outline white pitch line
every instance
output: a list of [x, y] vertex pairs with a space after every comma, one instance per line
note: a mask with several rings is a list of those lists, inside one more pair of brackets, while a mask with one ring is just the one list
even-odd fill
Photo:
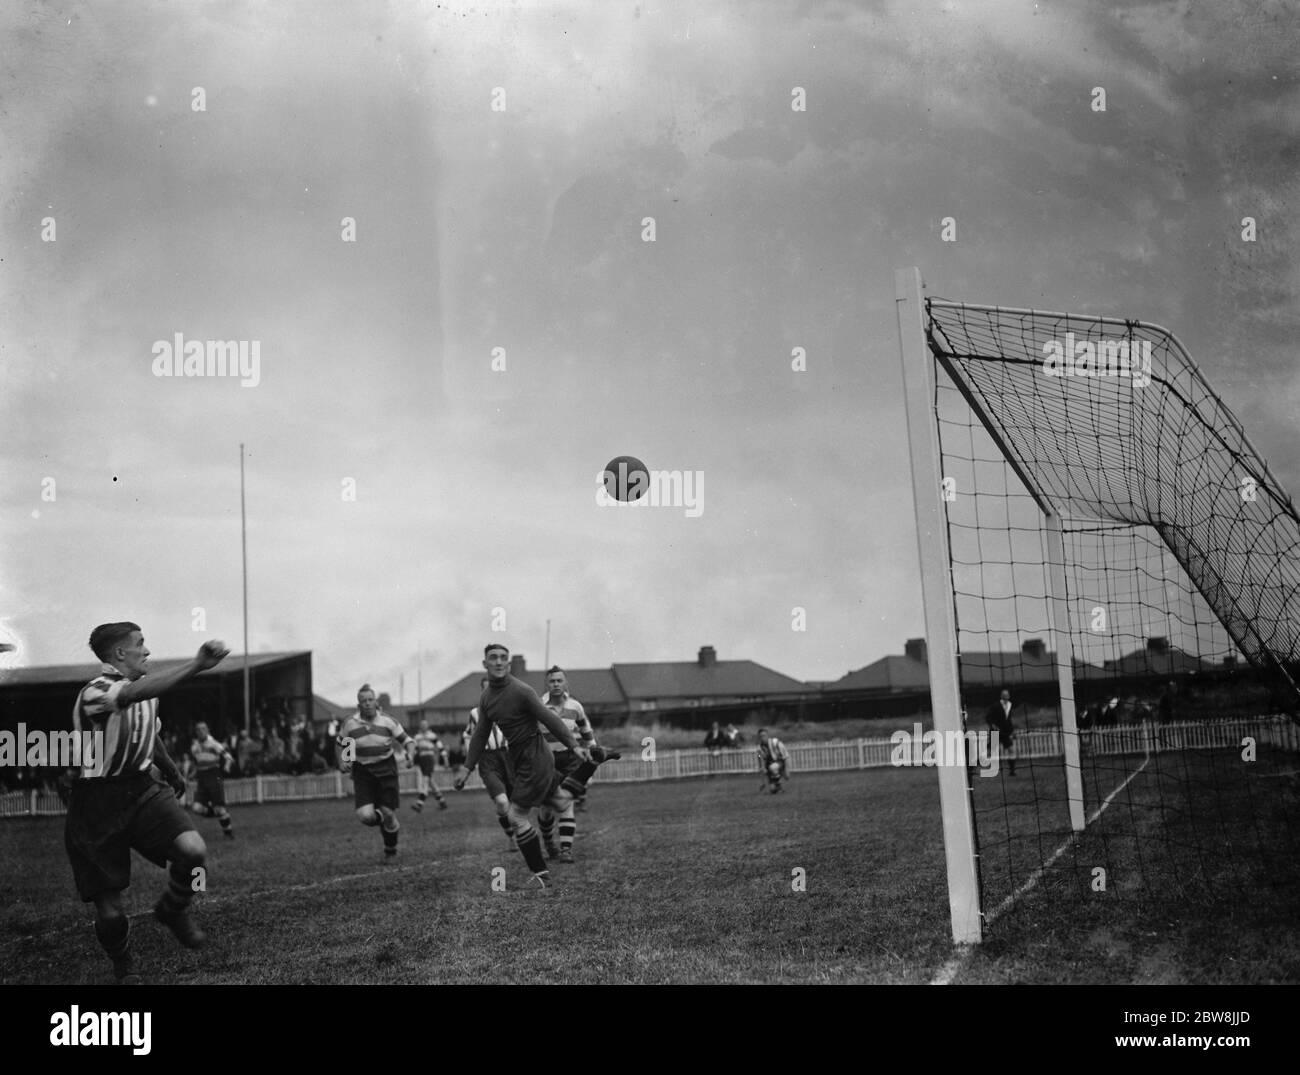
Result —
[[[985, 917], [985, 926], [991, 925], [1022, 896], [1031, 890], [1065, 851], [1077, 843], [1081, 833], [1071, 833], [1047, 861], [1018, 889], [1004, 900], [996, 909]], [[960, 945], [952, 958], [942, 966], [930, 985], [948, 985], [952, 982], [975, 951], [976, 945]], [[1141, 764], [1123, 783], [1113, 790], [1087, 820], [1085, 827], [1094, 823], [1120, 792], [1149, 765], [1151, 759], [1149, 755]]]

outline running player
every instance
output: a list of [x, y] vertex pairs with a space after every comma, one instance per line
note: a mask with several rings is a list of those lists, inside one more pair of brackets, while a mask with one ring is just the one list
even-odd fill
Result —
[[[546, 707], [532, 689], [509, 673], [509, 649], [495, 642], [485, 647], [484, 665], [490, 680], [480, 699], [480, 719], [468, 751], [465, 774], [456, 782], [459, 789], [479, 762], [493, 727], [500, 726], [508, 741], [514, 782], [509, 801], [509, 815], [520, 851], [533, 874], [532, 881], [543, 890], [549, 889], [551, 881], [538, 834], [528, 819], [532, 809], [544, 803], [561, 815], [576, 798], [585, 794], [586, 784], [601, 761], [621, 756], [596, 746], [590, 752], [579, 747], [562, 720]], [[565, 746], [579, 755], [579, 764], [569, 775], [556, 774], [552, 753], [539, 733], [539, 725], [549, 728]]]
[[418, 768], [418, 800], [410, 807], [417, 812], [421, 812], [429, 794], [433, 795], [443, 811], [448, 808], [445, 798], [436, 785], [433, 778], [436, 764], [445, 751], [437, 735], [430, 730], [427, 720], [421, 720], [417, 734], [413, 738], [416, 764]]
[[228, 772], [233, 762], [233, 757], [228, 749], [210, 734], [208, 726], [204, 721], [195, 725], [195, 735], [189, 752], [195, 763], [197, 785], [191, 808], [196, 813], [218, 817], [225, 838], [233, 838], [232, 820], [226, 806], [222, 776], [223, 770]]
[[[554, 666], [545, 674], [548, 693], [543, 700], [544, 704], [563, 721], [581, 748], [589, 749], [596, 745], [594, 732], [581, 704], [568, 693], [566, 675], [559, 666]], [[575, 801], [559, 817], [559, 848], [554, 843], [556, 816], [546, 805], [539, 808], [538, 820], [547, 857], [565, 863], [574, 863], [573, 846], [576, 834]], [[557, 773], [565, 775], [582, 763], [577, 754], [565, 747], [548, 728], [542, 734], [553, 754], [553, 759]]]
[[131, 849], [168, 871], [168, 886], [152, 913], [185, 947], [200, 948], [207, 939], [188, 914], [195, 871], [205, 867], [206, 845], [177, 799], [186, 791], [183, 778], [163, 745], [156, 698], [221, 661], [229, 654], [220, 640], [203, 643], [194, 658], [174, 670], [151, 676], [146, 665], [150, 655], [139, 626], [131, 621], [97, 625], [90, 637], [90, 648], [103, 663], [102, 671], [79, 692], [73, 713], [73, 727], [79, 739], [84, 730], [102, 734], [103, 749], [84, 759], [80, 773], [71, 785], [65, 831], [65, 844], [81, 900], [95, 905], [95, 934], [111, 961], [116, 979], [123, 984], [140, 982], [130, 946], [130, 923], [122, 905], [122, 891], [130, 885]]
[[[493, 727], [487, 738], [479, 766], [481, 779], [496, 808], [499, 823], [507, 836], [512, 850], [516, 849], [517, 845], [509, 814], [509, 798], [513, 788], [513, 774], [507, 742], [499, 727]], [[471, 709], [469, 721], [462, 735], [467, 759], [469, 746], [477, 729], [480, 711], [477, 706]], [[486, 690], [489, 680], [485, 675], [480, 681], [480, 692]], [[456, 789], [460, 790], [464, 783], [463, 779], [456, 783]], [[468, 777], [468, 768], [463, 776]]]
[[410, 738], [400, 724], [387, 714], [379, 711], [375, 693], [369, 684], [364, 684], [357, 693], [358, 710], [345, 720], [338, 737], [340, 771], [353, 775], [355, 812], [362, 825], [381, 827], [385, 859], [391, 861], [396, 857], [400, 823], [397, 813], [400, 803], [395, 743], [409, 756]]
[[766, 778], [766, 783], [760, 786], [760, 791], [766, 790], [773, 794], [783, 791], [783, 782], [787, 776], [788, 753], [783, 743], [775, 736], [768, 737], [765, 729], [760, 729], [758, 733], [759, 741], [757, 749], [761, 766]]

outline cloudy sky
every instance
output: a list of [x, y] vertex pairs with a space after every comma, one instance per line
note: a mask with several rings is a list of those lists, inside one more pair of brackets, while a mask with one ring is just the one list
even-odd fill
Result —
[[[932, 293], [970, 301], [1141, 317], [1175, 330], [1288, 488], [1300, 488], [1297, 233], [1300, 107], [1296, 10], [1284, 4], [580, 1], [539, 4], [6, 4], [0, 17], [0, 627], [9, 666], [86, 661], [89, 628], [105, 620], [136, 619], [156, 656], [183, 656], [214, 635], [241, 649], [239, 443], [246, 443], [251, 650], [312, 649], [317, 693], [344, 700], [363, 678], [414, 701], [417, 666], [427, 695], [476, 666], [485, 642], [499, 637], [540, 666], [550, 618], [552, 659], [574, 667], [692, 658], [703, 643], [803, 679], [834, 679], [923, 633], [892, 270], [918, 265]], [[702, 510], [599, 507], [595, 476], [622, 453], [658, 469], [703, 473]], [[182, 340], [258, 342], [257, 379], [157, 376], [157, 343]], [[1257, 219], [1258, 241], [1242, 241], [1244, 216]]]

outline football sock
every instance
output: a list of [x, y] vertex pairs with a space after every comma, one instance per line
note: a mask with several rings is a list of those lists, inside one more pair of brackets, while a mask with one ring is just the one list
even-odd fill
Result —
[[124, 956], [129, 947], [130, 923], [127, 917], [123, 916], [109, 920], [96, 920], [94, 926], [97, 939], [111, 959], [118, 960]]
[[218, 819], [224, 833], [230, 834], [232, 831], [232, 820], [229, 814], [227, 814]]
[[523, 855], [528, 866], [534, 874], [547, 874], [548, 870], [537, 831], [529, 826], [526, 832], [517, 836], [518, 848]]
[[562, 851], [572, 849], [576, 832], [576, 820], [572, 815], [573, 808], [571, 805], [566, 812], [566, 816], [562, 816], [559, 822], [559, 845]]
[[549, 845], [553, 842], [555, 830], [555, 818], [553, 814], [546, 813], [540, 814], [538, 820], [541, 833], [544, 843]]
[[188, 868], [175, 862], [170, 862], [168, 870], [168, 885], [159, 903], [167, 913], [183, 912], [189, 905], [193, 894], [190, 886], [191, 874]]
[[513, 836], [513, 827], [508, 816], [504, 815], [498, 815], [498, 821], [508, 838], [509, 837]]

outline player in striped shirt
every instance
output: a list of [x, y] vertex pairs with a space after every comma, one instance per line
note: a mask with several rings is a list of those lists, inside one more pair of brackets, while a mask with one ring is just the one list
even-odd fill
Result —
[[[577, 797], [585, 794], [587, 781], [602, 761], [620, 757], [597, 746], [588, 751], [579, 747], [564, 722], [545, 706], [532, 688], [509, 674], [509, 649], [496, 642], [485, 647], [484, 665], [490, 681], [480, 700], [480, 719], [466, 758], [466, 774], [456, 781], [459, 790], [480, 759], [493, 727], [500, 726], [508, 741], [514, 781], [509, 801], [509, 814], [519, 849], [533, 874], [532, 880], [544, 892], [552, 884], [538, 834], [529, 821], [532, 808], [544, 805], [561, 814]], [[567, 775], [556, 773], [552, 753], [541, 736], [539, 726], [549, 728], [566, 747], [579, 753], [579, 766]]]
[[197, 785], [191, 807], [194, 812], [217, 817], [226, 838], [233, 838], [232, 820], [226, 806], [222, 776], [223, 770], [228, 771], [233, 763], [233, 757], [228, 749], [210, 734], [208, 726], [204, 721], [195, 725], [195, 736], [190, 748], [190, 754], [195, 764]]
[[[513, 828], [509, 815], [509, 798], [513, 788], [513, 774], [507, 742], [499, 727], [493, 727], [487, 737], [479, 765], [480, 777], [496, 808], [499, 823], [508, 838], [512, 851], [517, 847]], [[478, 706], [470, 710], [470, 718], [462, 734], [467, 759], [470, 744], [477, 729], [480, 712]], [[480, 692], [486, 689], [489, 681], [486, 676], [480, 680]], [[457, 790], [462, 789], [464, 781], [460, 780], [456, 785]]]
[[[580, 746], [588, 750], [596, 744], [594, 732], [581, 704], [567, 692], [567, 677], [559, 666], [554, 666], [545, 674], [548, 693], [542, 702], [562, 720]], [[558, 850], [553, 839], [556, 826], [556, 816], [546, 805], [538, 809], [538, 820], [547, 857], [565, 863], [574, 863], [573, 848], [576, 832], [575, 801], [559, 817], [559, 845]], [[552, 750], [556, 771], [565, 776], [581, 763], [576, 752], [570, 750], [548, 729], [544, 729], [543, 735], [548, 747]]]
[[430, 730], [427, 721], [422, 720], [417, 733], [413, 738], [415, 762], [419, 770], [418, 781], [418, 800], [410, 807], [418, 813], [422, 810], [429, 794], [432, 793], [443, 810], [448, 809], [446, 800], [434, 782], [433, 776], [437, 761], [443, 753], [443, 746], [437, 735]]
[[766, 790], [774, 794], [783, 791], [782, 785], [787, 776], [788, 753], [783, 743], [775, 736], [768, 737], [765, 729], [760, 729], [758, 733], [759, 740], [757, 749], [762, 770], [767, 780], [760, 787], [760, 791]]
[[73, 711], [73, 727], [79, 738], [84, 730], [103, 733], [103, 753], [86, 759], [71, 787], [65, 830], [65, 844], [80, 897], [95, 906], [95, 934], [112, 962], [118, 982], [139, 982], [130, 946], [130, 923], [122, 905], [122, 891], [129, 887], [132, 848], [168, 872], [168, 887], [152, 912], [186, 947], [201, 948], [207, 937], [188, 916], [194, 873], [204, 867], [207, 847], [178, 800], [185, 792], [185, 781], [163, 745], [156, 698], [224, 659], [229, 653], [220, 641], [204, 642], [193, 659], [172, 671], [150, 675], [147, 665], [150, 654], [138, 624], [124, 621], [96, 626], [90, 637], [90, 648], [103, 663], [102, 671], [79, 692]]
[[358, 711], [345, 720], [338, 737], [340, 771], [353, 775], [354, 803], [359, 821], [365, 826], [380, 826], [386, 861], [396, 857], [400, 823], [397, 813], [400, 803], [395, 747], [400, 746], [409, 758], [410, 738], [400, 724], [387, 714], [379, 711], [375, 693], [369, 684], [364, 684], [357, 693]]

